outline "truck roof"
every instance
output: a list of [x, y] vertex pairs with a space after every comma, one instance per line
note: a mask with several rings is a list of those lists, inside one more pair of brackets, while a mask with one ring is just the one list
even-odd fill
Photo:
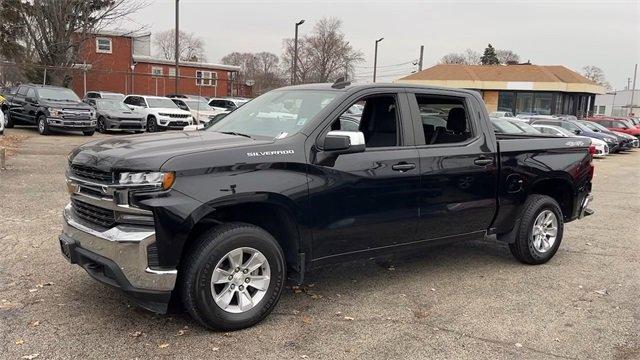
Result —
[[397, 89], [402, 88], [409, 88], [418, 89], [451, 91], [469, 94], [477, 94], [477, 91], [463, 89], [431, 86], [418, 85], [402, 83], [366, 83], [362, 84], [356, 83], [344, 83], [347, 84], [338, 88], [333, 87], [334, 83], [315, 83], [313, 84], [294, 85], [281, 88], [277, 90], [328, 90], [348, 92], [378, 88], [393, 88]]

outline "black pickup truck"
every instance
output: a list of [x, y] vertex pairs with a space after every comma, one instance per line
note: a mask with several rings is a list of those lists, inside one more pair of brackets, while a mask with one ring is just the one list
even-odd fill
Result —
[[[481, 97], [472, 91], [397, 85], [354, 85], [342, 82], [288, 87], [266, 93], [233, 112], [207, 130], [93, 141], [74, 150], [69, 156], [67, 183], [72, 200], [64, 209], [63, 231], [59, 239], [63, 255], [72, 263], [80, 264], [93, 278], [121, 289], [143, 307], [160, 313], [165, 312], [171, 299], [178, 300], [194, 318], [208, 328], [230, 330], [251, 326], [267, 316], [278, 301], [287, 277], [302, 283], [305, 271], [322, 265], [364, 257], [368, 258], [407, 251], [431, 244], [488, 237], [507, 242], [515, 258], [527, 264], [543, 264], [555, 255], [563, 235], [563, 224], [588, 215], [593, 168], [589, 140], [527, 135], [495, 135]], [[343, 116], [354, 103], [363, 106], [362, 114]]]
[[18, 87], [16, 92], [8, 96], [2, 107], [6, 120], [6, 127], [11, 128], [16, 124], [37, 125], [39, 133], [43, 135], [48, 135], [54, 130], [80, 131], [88, 137], [94, 134], [96, 126], [95, 112], [91, 106], [82, 102], [76, 94], [68, 88], [45, 85], [23, 84]]

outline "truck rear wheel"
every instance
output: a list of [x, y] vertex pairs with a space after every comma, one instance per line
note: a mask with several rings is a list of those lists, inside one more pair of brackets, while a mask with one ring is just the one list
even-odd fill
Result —
[[520, 261], [527, 264], [541, 264], [547, 262], [554, 256], [560, 245], [563, 234], [563, 219], [562, 212], [559, 205], [553, 198], [543, 195], [532, 195], [527, 198], [524, 206], [522, 216], [520, 220], [518, 233], [514, 242], [509, 244], [510, 252]]
[[191, 316], [207, 328], [224, 331], [237, 330], [251, 326], [259, 322], [271, 312], [279, 300], [286, 276], [286, 270], [283, 252], [278, 243], [268, 232], [256, 226], [243, 223], [230, 223], [218, 226], [203, 234], [185, 258], [181, 284], [181, 295], [183, 304]]
[[4, 114], [5, 116], [5, 128], [13, 128], [14, 126], [14, 121], [11, 115], [10, 116], [10, 111], [7, 109]]

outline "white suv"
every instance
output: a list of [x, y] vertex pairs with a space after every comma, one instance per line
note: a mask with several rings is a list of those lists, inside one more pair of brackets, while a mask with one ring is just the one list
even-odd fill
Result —
[[125, 97], [124, 102], [128, 106], [135, 112], [144, 114], [147, 120], [147, 131], [154, 132], [169, 129], [183, 129], [184, 127], [192, 124], [192, 114], [188, 111], [181, 110], [171, 99], [165, 97], [138, 95], [129, 95]]

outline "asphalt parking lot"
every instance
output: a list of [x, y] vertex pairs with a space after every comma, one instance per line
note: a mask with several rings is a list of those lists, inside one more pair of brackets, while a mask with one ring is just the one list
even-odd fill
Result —
[[564, 240], [555, 258], [543, 266], [524, 266], [512, 258], [506, 245], [482, 240], [436, 248], [411, 258], [396, 259], [387, 267], [368, 260], [315, 271], [304, 288], [287, 288], [277, 308], [264, 322], [252, 328], [234, 333], [206, 332], [185, 314], [155, 315], [135, 307], [117, 291], [95, 282], [80, 267], [69, 265], [60, 254], [57, 241], [61, 228], [61, 211], [69, 199], [63, 184], [67, 153], [76, 145], [105, 135], [89, 138], [79, 135], [39, 136], [34, 129], [8, 129], [4, 134], [13, 138], [6, 170], [0, 172], [0, 359], [19, 359], [25, 356], [41, 359], [90, 358], [178, 358], [207, 359], [232, 357], [246, 359], [350, 359], [354, 358], [399, 359], [556, 359], [640, 359], [640, 200], [638, 182], [640, 175], [640, 150], [596, 161], [594, 188], [596, 215], [566, 225]]

